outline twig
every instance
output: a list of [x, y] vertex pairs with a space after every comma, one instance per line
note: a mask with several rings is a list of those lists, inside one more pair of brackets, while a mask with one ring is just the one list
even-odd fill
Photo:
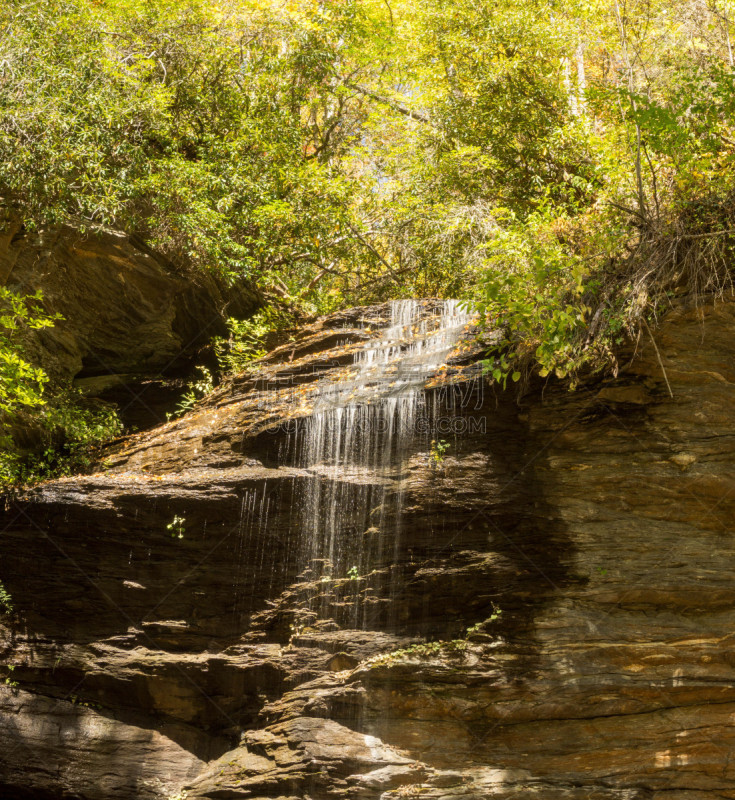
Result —
[[388, 106], [399, 113], [407, 117], [423, 123], [431, 125], [431, 120], [425, 115], [418, 111], [409, 108], [397, 101], [376, 93], [362, 86], [345, 82], [345, 85], [352, 90], [371, 98], [377, 102]]
[[347, 226], [358, 240], [373, 253], [386, 268], [391, 276], [396, 280], [397, 277], [394, 269], [374, 246], [368, 241], [361, 234], [349, 221], [345, 221]]
[[644, 317], [642, 317], [642, 322], [649, 334], [665, 381], [671, 398], [673, 399], [674, 397], [664, 366], [660, 353], [652, 333], [648, 324]]
[[679, 238], [684, 239], [691, 239], [689, 240], [698, 239], [709, 238], [722, 235], [726, 235], [735, 234], [735, 229], [726, 229], [728, 230], [717, 231], [708, 233], [698, 234], [679, 234]]
[[607, 204], [613, 207], [623, 211], [630, 214], [638, 217], [645, 222], [646, 218], [644, 214], [639, 211], [608, 200]]

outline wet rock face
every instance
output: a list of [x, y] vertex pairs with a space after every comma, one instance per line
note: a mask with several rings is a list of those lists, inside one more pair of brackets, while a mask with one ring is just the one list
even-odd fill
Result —
[[[648, 343], [617, 380], [569, 393], [551, 386], [518, 402], [475, 377], [476, 348], [455, 346], [421, 392], [421, 423], [400, 438], [400, 452], [363, 470], [348, 460], [338, 471], [304, 461], [298, 442], [314, 411], [320, 381], [350, 380], [357, 354], [389, 324], [390, 309], [378, 306], [322, 319], [180, 420], [140, 435], [108, 454], [104, 472], [42, 485], [5, 508], [0, 539], [0, 575], [16, 607], [3, 621], [0, 698], [0, 795], [11, 797], [165, 797], [186, 791], [189, 798], [549, 798], [553, 800], [688, 800], [735, 797], [735, 773], [731, 765], [735, 705], [733, 615], [732, 465], [735, 305], [673, 310], [658, 332], [658, 348], [674, 397], [670, 398], [656, 354]], [[330, 528], [310, 528], [304, 509], [315, 497], [330, 498], [340, 510]], [[311, 541], [318, 532], [332, 548]]]

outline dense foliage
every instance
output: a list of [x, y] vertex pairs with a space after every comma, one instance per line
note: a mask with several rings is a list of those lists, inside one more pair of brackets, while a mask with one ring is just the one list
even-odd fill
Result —
[[[531, 0], [522, 4], [501, 0], [286, 0], [7, 0], [0, 9], [0, 195], [33, 226], [71, 219], [85, 228], [109, 225], [135, 232], [185, 271], [218, 270], [233, 280], [258, 283], [272, 309], [249, 326], [233, 328], [228, 356], [234, 369], [256, 352], [263, 322], [294, 310], [311, 313], [375, 299], [414, 295], [460, 296], [477, 304], [483, 324], [506, 331], [495, 378], [517, 378], [532, 369], [575, 379], [586, 370], [615, 369], [616, 346], [648, 325], [660, 304], [678, 292], [718, 292], [729, 286], [733, 225], [735, 76], [731, 34], [732, 0]], [[26, 408], [37, 404], [43, 377], [33, 372], [10, 374], [7, 361], [1, 391]]]
[[[45, 394], [48, 378], [42, 369], [32, 364], [25, 353], [28, 338], [34, 331], [52, 326], [58, 317], [43, 312], [41, 295], [21, 296], [4, 287], [0, 287], [0, 487], [74, 470], [84, 466], [89, 458], [89, 449], [107, 440], [121, 431], [121, 426], [114, 408], [105, 404], [86, 401], [79, 392], [64, 386], [56, 386], [49, 395]], [[0, 585], [0, 608], [3, 604], [2, 585]]]

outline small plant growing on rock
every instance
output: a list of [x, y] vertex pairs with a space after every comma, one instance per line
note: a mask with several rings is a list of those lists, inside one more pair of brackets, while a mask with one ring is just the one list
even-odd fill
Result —
[[430, 791], [431, 787], [418, 784], [407, 784], [386, 795], [386, 797], [397, 798], [413, 798], [420, 797], [424, 794]]
[[10, 595], [2, 583], [0, 581], [0, 614], [11, 614], [13, 610], [12, 599]]
[[228, 319], [227, 324], [229, 335], [228, 339], [219, 338], [214, 340], [215, 351], [221, 372], [233, 374], [240, 372], [247, 368], [251, 362], [265, 356], [266, 350], [263, 344], [267, 334], [276, 327], [279, 320], [278, 312], [270, 307], [262, 309], [246, 320]]
[[449, 443], [444, 440], [431, 440], [430, 457], [435, 465], [439, 465], [443, 462], [446, 453], [450, 446]]
[[501, 618], [502, 614], [502, 609], [493, 602], [491, 604], [492, 611], [489, 617], [485, 620], [477, 623], [467, 628], [465, 635], [465, 640], [477, 634], [484, 635], [488, 632], [484, 628], [490, 623], [494, 622]]
[[359, 575], [359, 571], [357, 566], [352, 566], [347, 573], [347, 577], [351, 580], [358, 580], [360, 576]]
[[186, 518], [175, 515], [173, 519], [166, 527], [172, 537], [175, 538], [182, 539], [184, 535]]
[[368, 667], [394, 664], [399, 663], [407, 658], [416, 657], [426, 659], [442, 655], [458, 656], [464, 653], [468, 646], [468, 642], [464, 639], [454, 639], [456, 640], [434, 641], [415, 644], [367, 659], [364, 663]]
[[213, 391], [214, 387], [214, 379], [210, 371], [206, 367], [200, 366], [196, 368], [201, 374], [200, 378], [187, 384], [187, 390], [182, 397], [174, 412], [167, 414], [167, 419], [170, 420], [183, 415], [191, 410], [199, 400]]
[[13, 673], [15, 669], [15, 665], [5, 665], [3, 669], [7, 670], [7, 674], [2, 681], [5, 685], [12, 689], [16, 689], [18, 686], [18, 682], [13, 679]]

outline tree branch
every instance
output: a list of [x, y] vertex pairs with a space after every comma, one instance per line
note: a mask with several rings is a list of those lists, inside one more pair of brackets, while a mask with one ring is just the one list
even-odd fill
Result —
[[411, 109], [396, 101], [376, 93], [356, 84], [344, 83], [347, 87], [376, 101], [389, 107], [407, 117], [432, 126], [431, 120], [425, 115], [420, 112]]

